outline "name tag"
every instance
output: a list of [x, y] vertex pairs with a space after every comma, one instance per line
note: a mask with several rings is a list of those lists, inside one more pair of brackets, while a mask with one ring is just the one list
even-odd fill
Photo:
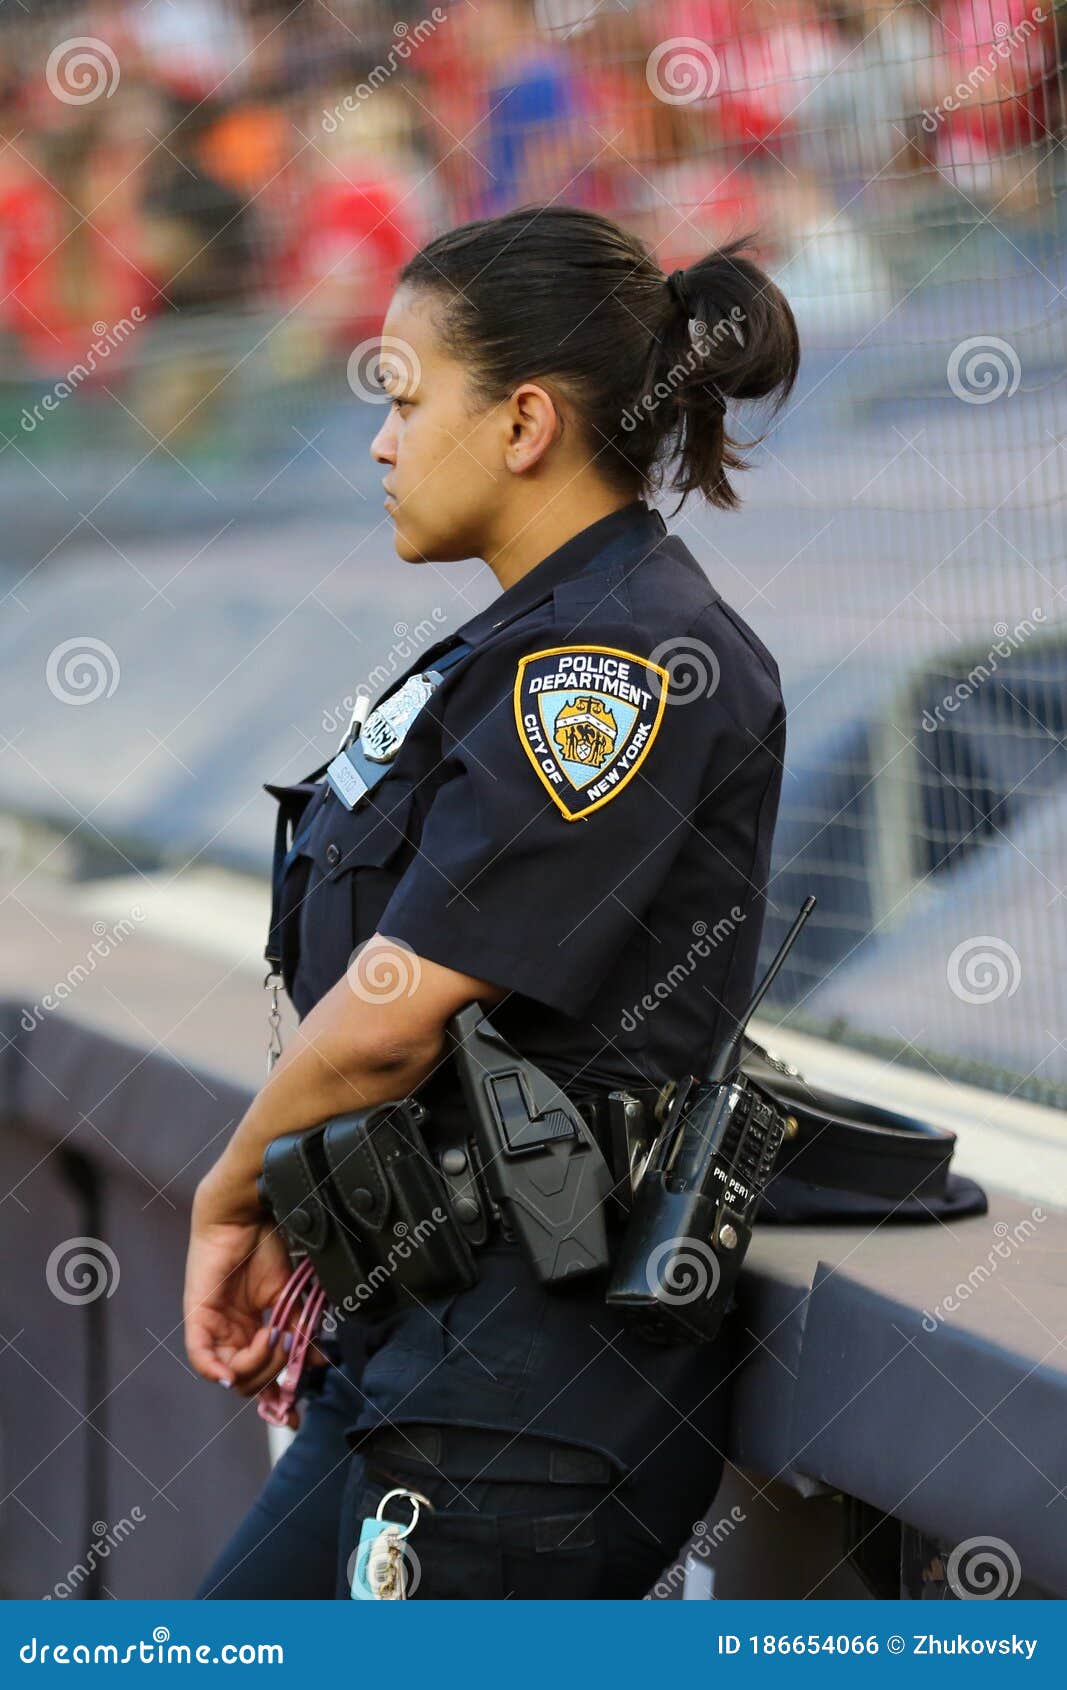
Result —
[[348, 809], [353, 809], [370, 788], [368, 784], [351, 759], [350, 752], [353, 748], [349, 748], [336, 756], [328, 766], [326, 772], [326, 778], [333, 792]]

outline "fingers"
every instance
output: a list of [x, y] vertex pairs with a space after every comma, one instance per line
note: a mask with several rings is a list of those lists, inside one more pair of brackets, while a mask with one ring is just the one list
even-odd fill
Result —
[[[233, 1389], [242, 1396], [254, 1396], [275, 1378], [285, 1365], [292, 1341], [292, 1332], [277, 1333], [271, 1343], [272, 1329], [267, 1323], [255, 1328], [251, 1336], [242, 1342], [243, 1334], [235, 1334], [229, 1322], [223, 1330], [218, 1329], [210, 1310], [199, 1315], [189, 1315], [186, 1326], [186, 1349], [192, 1366], [201, 1377]], [[325, 1365], [328, 1359], [319, 1352], [309, 1350], [305, 1363]]]
[[[246, 1396], [257, 1395], [276, 1380], [287, 1361], [294, 1335], [289, 1331], [281, 1333], [274, 1347], [267, 1346], [265, 1361], [258, 1365], [256, 1359], [263, 1340], [254, 1349], [251, 1344], [239, 1361], [236, 1356], [231, 1364], [235, 1376], [234, 1385], [239, 1394]], [[312, 1345], [305, 1351], [303, 1369], [322, 1368], [331, 1365], [330, 1358]], [[287, 1422], [291, 1429], [297, 1429], [300, 1423], [298, 1413], [294, 1407]]]
[[186, 1319], [185, 1338], [186, 1350], [191, 1366], [204, 1379], [226, 1385], [233, 1385], [233, 1376], [227, 1358], [232, 1346], [225, 1343], [209, 1314], [199, 1315], [192, 1313]]
[[258, 1329], [250, 1341], [229, 1358], [229, 1368], [234, 1387], [242, 1395], [255, 1395], [275, 1378], [285, 1365], [288, 1349], [286, 1341], [290, 1334], [279, 1334], [274, 1343], [270, 1342], [270, 1329], [265, 1326]]

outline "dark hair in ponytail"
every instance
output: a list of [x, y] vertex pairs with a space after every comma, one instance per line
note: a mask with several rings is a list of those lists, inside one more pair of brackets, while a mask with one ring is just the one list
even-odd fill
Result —
[[433, 292], [444, 302], [437, 325], [447, 352], [470, 368], [472, 395], [478, 403], [500, 402], [524, 379], [555, 386], [588, 432], [591, 451], [606, 481], [636, 495], [668, 487], [682, 496], [699, 491], [714, 505], [728, 509], [740, 503], [727, 473], [746, 467], [740, 443], [726, 431], [725, 409], [730, 401], [772, 399], [780, 407], [794, 384], [800, 359], [795, 318], [782, 292], [747, 254], [749, 239], [736, 240], [669, 279], [641, 241], [609, 219], [584, 209], [563, 205], [526, 207], [437, 236], [403, 267], [397, 282]]

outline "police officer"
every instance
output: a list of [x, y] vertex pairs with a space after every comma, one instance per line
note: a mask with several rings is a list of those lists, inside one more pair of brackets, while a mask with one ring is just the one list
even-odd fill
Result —
[[[590, 1101], [620, 1087], [649, 1102], [666, 1081], [705, 1066], [753, 987], [782, 771], [784, 712], [776, 662], [644, 496], [665, 485], [731, 509], [741, 455], [731, 433], [735, 401], [785, 398], [797, 374], [797, 331], [786, 300], [738, 242], [666, 277], [642, 243], [604, 217], [569, 206], [524, 209], [438, 236], [403, 268], [384, 325], [379, 373], [391, 406], [374, 443], [399, 558], [414, 565], [482, 557], [503, 589], [491, 606], [424, 653], [375, 705], [350, 756], [293, 787], [271, 787], [280, 804], [271, 946], [301, 1026], [195, 1197], [186, 1291], [187, 1353], [200, 1374], [250, 1396], [268, 1386], [285, 1362], [287, 1335], [265, 1321], [291, 1266], [255, 1191], [266, 1144], [335, 1116], [414, 1093], [429, 1106], [428, 1136], [463, 1110], [444, 1029], [472, 1001], [572, 1099]], [[302, 1407], [298, 1434], [200, 1589], [212, 1597], [347, 1597], [361, 1524], [397, 1485], [426, 1499], [410, 1542], [410, 1597], [641, 1597], [711, 1503], [722, 1476], [731, 1340], [654, 1349], [605, 1304], [602, 1275], [543, 1288], [511, 1238], [495, 1232], [478, 1252], [475, 1286], [386, 1316], [344, 1319]]]

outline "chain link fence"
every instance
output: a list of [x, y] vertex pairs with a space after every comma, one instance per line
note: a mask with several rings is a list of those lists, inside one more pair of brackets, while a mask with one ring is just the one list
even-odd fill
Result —
[[125, 508], [125, 547], [159, 530], [158, 477], [168, 478], [168, 522], [197, 524], [204, 495], [230, 498], [233, 520], [257, 520], [264, 486], [351, 509], [336, 476], [313, 483], [321, 415], [353, 400], [345, 379], [350, 356], [377, 331], [397, 266], [439, 227], [554, 197], [600, 210], [638, 231], [668, 271], [746, 229], [794, 303], [803, 331], [805, 373], [792, 407], [764, 441], [740, 520], [685, 511], [676, 522], [719, 586], [780, 657], [790, 711], [789, 758], [765, 940], [768, 958], [806, 891], [820, 902], [772, 999], [778, 1018], [1021, 1096], [1066, 1103], [1063, 867], [1065, 830], [1064, 303], [1064, 8], [1046, 0], [944, 0], [939, 4], [737, 0], [400, 5], [149, 0], [149, 5], [35, 5], [0, 19], [0, 488], [19, 571], [37, 570]]

